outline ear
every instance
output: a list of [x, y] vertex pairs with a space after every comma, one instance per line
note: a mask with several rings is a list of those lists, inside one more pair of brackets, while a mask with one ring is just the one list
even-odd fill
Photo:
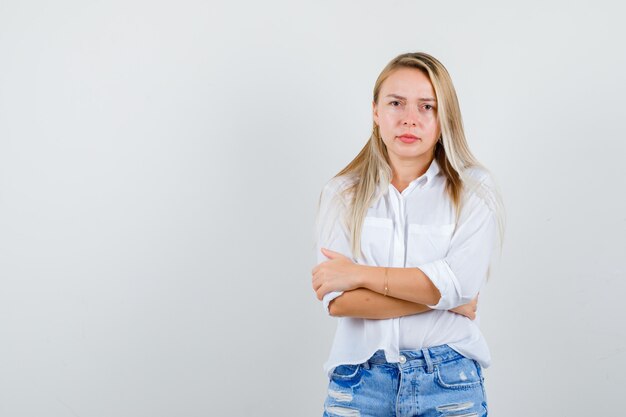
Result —
[[379, 125], [378, 118], [378, 109], [377, 105], [375, 101], [373, 101], [372, 104], [372, 114], [374, 122], [378, 125]]

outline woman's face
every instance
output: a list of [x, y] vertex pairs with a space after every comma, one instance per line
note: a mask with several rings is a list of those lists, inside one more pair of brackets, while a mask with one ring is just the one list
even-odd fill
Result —
[[412, 160], [428, 162], [432, 158], [435, 146], [440, 135], [440, 129], [438, 121], [436, 96], [432, 85], [427, 75], [415, 68], [400, 68], [393, 71], [383, 83], [380, 90], [377, 103], [373, 102], [373, 114], [374, 122], [378, 125], [380, 134], [387, 148], [390, 157], [393, 161]]

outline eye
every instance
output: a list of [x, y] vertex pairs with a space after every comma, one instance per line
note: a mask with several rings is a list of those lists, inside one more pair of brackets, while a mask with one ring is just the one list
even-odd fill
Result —
[[427, 104], [423, 106], [425, 107], [424, 108], [427, 110], [432, 110], [435, 108], [431, 105]]
[[401, 103], [399, 101], [395, 100], [394, 101], [390, 101], [392, 102], [388, 103], [395, 107], [399, 106]]

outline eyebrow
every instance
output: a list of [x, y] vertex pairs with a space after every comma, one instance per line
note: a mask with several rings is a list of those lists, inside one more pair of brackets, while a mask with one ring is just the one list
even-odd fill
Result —
[[[403, 100], [406, 100], [406, 98], [402, 96], [395, 94], [389, 94], [385, 97], [391, 97]], [[418, 101], [425, 101], [430, 102], [434, 102], [437, 100], [434, 98], [430, 98], [430, 97], [428, 98], [418, 98]]]

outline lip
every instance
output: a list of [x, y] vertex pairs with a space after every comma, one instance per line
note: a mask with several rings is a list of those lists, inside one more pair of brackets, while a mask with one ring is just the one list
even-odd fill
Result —
[[400, 136], [398, 136], [398, 139], [405, 143], [412, 143], [419, 139], [421, 139], [416, 136], [408, 133]]

